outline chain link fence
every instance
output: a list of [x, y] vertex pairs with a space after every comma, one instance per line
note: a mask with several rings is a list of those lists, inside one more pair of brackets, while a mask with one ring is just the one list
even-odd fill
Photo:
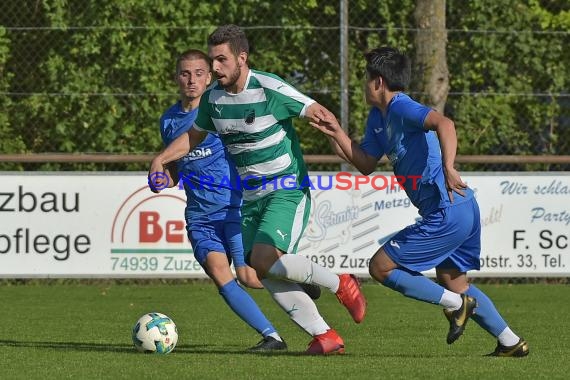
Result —
[[[340, 119], [346, 111], [346, 128], [354, 138], [361, 138], [367, 111], [363, 98], [362, 80], [364, 76], [363, 52], [380, 45], [396, 45], [414, 57], [417, 33], [426, 33], [417, 27], [414, 16], [417, 2], [410, 0], [364, 1], [222, 1], [218, 2], [139, 0], [89, 2], [68, 0], [51, 1], [22, 0], [0, 3], [0, 153], [107, 153], [138, 154], [158, 151], [161, 147], [158, 129], [158, 119], [162, 111], [178, 100], [173, 79], [174, 63], [179, 53], [191, 47], [206, 50], [206, 37], [220, 24], [235, 23], [243, 27], [251, 43], [251, 67], [278, 74], [335, 112]], [[460, 141], [459, 155], [570, 155], [570, 5], [569, 1], [507, 0], [435, 0], [444, 4], [447, 33], [447, 59], [450, 87], [444, 112], [455, 120]], [[4, 163], [0, 169], [35, 170], [146, 170], [146, 163]], [[538, 164], [464, 163], [462, 170], [570, 170], [569, 163]], [[309, 155], [332, 155], [327, 141], [302, 120], [296, 123], [305, 153]], [[312, 170], [336, 170], [339, 163], [310, 164]], [[416, 88], [410, 88], [411, 96], [418, 98], [425, 94]]]

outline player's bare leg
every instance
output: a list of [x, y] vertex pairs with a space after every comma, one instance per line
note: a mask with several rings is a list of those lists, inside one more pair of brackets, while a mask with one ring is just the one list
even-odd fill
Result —
[[370, 275], [384, 285], [403, 294], [408, 297], [422, 301], [442, 305], [454, 315], [450, 319], [450, 328], [447, 338], [449, 345], [459, 338], [464, 331], [467, 320], [473, 313], [476, 303], [474, 298], [448, 290], [418, 272], [411, 271], [401, 267], [395, 263], [382, 247], [376, 253], [371, 260], [369, 266]]
[[326, 268], [323, 267], [303, 256], [292, 254], [284, 254], [278, 249], [270, 245], [257, 242], [254, 246], [251, 256], [251, 264], [258, 272], [259, 278], [266, 278], [283, 279], [296, 282], [302, 284], [306, 283], [313, 284], [329, 289], [347, 309], [356, 323], [360, 323], [364, 319], [366, 311], [366, 301], [360, 289], [360, 285], [355, 276], [347, 274], [336, 275]]
[[[257, 270], [263, 284], [273, 298], [288, 315], [291, 319], [313, 338], [306, 353], [311, 354], [331, 354], [344, 352], [344, 344], [341, 337], [327, 324], [320, 314], [313, 300], [305, 293], [297, 282], [300, 278], [290, 275], [299, 269], [293, 264], [281, 261], [281, 258], [295, 255], [285, 255], [278, 249], [270, 245], [258, 243], [254, 245], [250, 258], [251, 266]], [[291, 270], [289, 276], [282, 270], [284, 266]], [[333, 275], [337, 280], [339, 276]]]
[[220, 288], [225, 284], [226, 284], [230, 281], [234, 280], [234, 275], [231, 271], [226, 254], [218, 252], [210, 252], [206, 258], [205, 267], [205, 271], [214, 282], [217, 287]]
[[[512, 331], [497, 310], [495, 306], [488, 296], [476, 287], [468, 282], [466, 274], [454, 268], [437, 268], [436, 270], [438, 281], [452, 291], [470, 296], [477, 299], [477, 306], [474, 310], [473, 320], [492, 335], [497, 338], [497, 346], [494, 352], [489, 355], [493, 356], [514, 357], [520, 357], [528, 355], [529, 351], [528, 343]], [[444, 315], [451, 321], [454, 315], [451, 311], [444, 309]]]
[[236, 282], [225, 253], [215, 252], [210, 252], [207, 256], [204, 264], [204, 268], [209, 277], [213, 280], [219, 290], [220, 294], [230, 308], [243, 320], [262, 335], [263, 339], [255, 346], [250, 349], [250, 351], [263, 351], [286, 350], [287, 346], [274, 327], [261, 311], [258, 306], [247, 292]]

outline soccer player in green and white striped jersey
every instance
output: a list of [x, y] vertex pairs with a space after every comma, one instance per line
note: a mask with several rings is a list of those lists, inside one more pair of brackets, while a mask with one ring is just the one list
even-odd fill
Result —
[[173, 142], [152, 161], [150, 173], [163, 171], [164, 165], [182, 156], [201, 142], [208, 133], [218, 133], [236, 166], [244, 185], [244, 203], [242, 209], [242, 227], [246, 260], [256, 271], [264, 286], [280, 306], [287, 312], [291, 319], [313, 337], [307, 350], [309, 354], [344, 353], [344, 341], [323, 319], [313, 301], [303, 290], [300, 284], [312, 284], [328, 288], [348, 310], [358, 324], [364, 319], [366, 302], [355, 277], [348, 274], [337, 275], [303, 256], [295, 255], [299, 241], [308, 221], [311, 203], [306, 168], [297, 135], [292, 124], [292, 117], [305, 117], [317, 122], [330, 114], [328, 110], [275, 75], [250, 69], [248, 65], [249, 44], [244, 32], [234, 24], [218, 27], [208, 38], [208, 51], [217, 80], [202, 96], [197, 117], [192, 128]]

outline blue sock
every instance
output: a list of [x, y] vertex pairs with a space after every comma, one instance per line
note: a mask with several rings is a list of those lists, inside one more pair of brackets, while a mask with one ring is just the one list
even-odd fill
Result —
[[471, 284], [467, 290], [466, 294], [476, 299], [478, 305], [472, 318], [479, 325], [495, 337], [498, 337], [501, 332], [507, 327], [507, 324], [501, 316], [493, 303], [488, 296], [476, 287]]
[[382, 284], [394, 290], [399, 292], [408, 297], [438, 305], [445, 289], [430, 279], [422, 275], [421, 273], [409, 271], [403, 268], [395, 268]]
[[219, 289], [220, 294], [231, 309], [243, 320], [249, 325], [265, 337], [272, 333], [276, 333], [276, 330], [262, 312], [258, 306], [248, 293], [234, 280], [232, 280]]

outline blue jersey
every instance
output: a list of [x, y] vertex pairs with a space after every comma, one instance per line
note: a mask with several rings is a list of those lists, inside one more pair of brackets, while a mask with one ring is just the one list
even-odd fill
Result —
[[[187, 205], [185, 213], [186, 219], [189, 223], [224, 219], [235, 216], [239, 217], [239, 208], [241, 207], [242, 197], [241, 189], [233, 184], [239, 183], [237, 172], [234, 165], [230, 163], [228, 154], [217, 135], [208, 133], [204, 141], [193, 150], [177, 161], [177, 169], [187, 195]], [[160, 130], [162, 139], [165, 145], [169, 145], [175, 139], [190, 129], [198, 113], [198, 108], [188, 112], [183, 110], [180, 101], [167, 110], [160, 118]]]
[[[407, 94], [399, 93], [392, 98], [387, 108], [386, 116], [376, 107], [372, 108], [368, 116], [365, 134], [360, 146], [367, 154], [379, 159], [386, 154], [392, 165], [395, 175], [405, 177], [404, 188], [411, 201], [418, 209], [420, 215], [424, 216], [438, 209], [447, 207], [451, 205], [447, 191], [443, 172], [441, 152], [438, 138], [434, 131], [429, 131], [424, 128], [424, 121], [431, 109], [413, 100]], [[473, 198], [473, 193], [471, 189], [467, 189], [465, 198], [455, 193], [453, 204], [457, 204]]]

